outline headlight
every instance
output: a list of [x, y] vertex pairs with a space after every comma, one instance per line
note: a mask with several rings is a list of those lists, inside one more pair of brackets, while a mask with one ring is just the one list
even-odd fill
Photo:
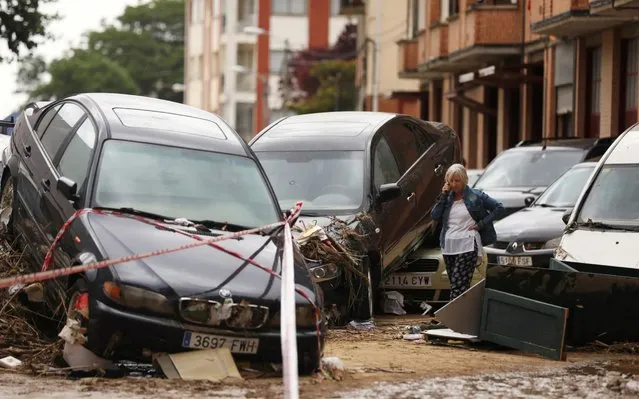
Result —
[[561, 237], [556, 237], [558, 238], [555, 238], [546, 242], [543, 247], [545, 249], [556, 249], [559, 245], [561, 241]]
[[109, 298], [122, 305], [131, 308], [149, 310], [153, 312], [165, 314], [172, 314], [173, 310], [169, 303], [168, 299], [164, 295], [148, 290], [128, 285], [118, 284], [108, 281], [103, 284], [103, 291]]
[[[315, 309], [309, 305], [303, 306], [296, 306], [296, 327], [316, 327], [316, 320]], [[278, 310], [273, 316], [269, 324], [270, 326], [275, 327], [280, 326], [281, 314]]]
[[312, 278], [315, 283], [331, 280], [339, 276], [339, 269], [334, 263], [328, 263], [330, 264], [325, 264], [318, 266], [309, 267]]

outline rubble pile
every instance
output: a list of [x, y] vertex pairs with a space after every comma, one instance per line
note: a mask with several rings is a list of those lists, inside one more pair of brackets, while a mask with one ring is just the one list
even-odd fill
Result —
[[[54, 359], [61, 355], [62, 343], [55, 335], [48, 337], [43, 333], [43, 328], [39, 323], [46, 320], [46, 316], [24, 306], [19, 300], [20, 290], [0, 290], [0, 358], [12, 356], [22, 361], [24, 365], [33, 369], [46, 368], [54, 363]], [[28, 272], [22, 261], [23, 254], [16, 252], [5, 242], [0, 242], [0, 279]]]

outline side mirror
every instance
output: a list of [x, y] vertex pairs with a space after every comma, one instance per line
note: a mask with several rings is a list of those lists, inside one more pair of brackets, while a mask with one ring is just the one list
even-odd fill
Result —
[[68, 178], [64, 177], [60, 177], [57, 182], [57, 188], [65, 197], [71, 201], [74, 201], [78, 199], [77, 194], [77, 183]]
[[387, 202], [393, 200], [401, 195], [401, 190], [399, 186], [395, 183], [389, 183], [380, 185], [378, 194], [378, 198], [381, 203]]
[[573, 209], [574, 208], [569, 208], [563, 213], [562, 217], [562, 221], [566, 224], [568, 224], [568, 222], [571, 216]]
[[529, 196], [524, 199], [525, 206], [528, 207], [535, 201], [535, 197]]

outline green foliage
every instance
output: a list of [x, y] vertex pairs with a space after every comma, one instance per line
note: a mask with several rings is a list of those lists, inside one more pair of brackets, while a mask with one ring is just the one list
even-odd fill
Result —
[[[86, 48], [75, 49], [70, 56], [53, 61], [46, 69], [50, 76], [50, 82], [38, 85], [29, 91], [31, 99], [63, 98], [71, 94], [83, 92], [114, 92], [146, 95], [178, 102], [183, 102], [183, 93], [179, 90], [174, 92], [173, 87], [175, 83], [182, 84], [184, 77], [184, 31], [185, 27], [184, 0], [151, 0], [143, 4], [128, 7], [118, 19], [119, 24], [106, 26], [99, 30], [88, 32]], [[34, 60], [22, 64], [20, 72], [26, 78], [34, 79], [32, 70], [38, 70]]]
[[356, 92], [355, 83], [356, 66], [355, 61], [335, 60], [327, 60], [318, 63], [311, 68], [310, 75], [319, 81], [319, 87], [313, 96], [299, 100], [294, 103], [288, 104], [288, 108], [300, 114], [320, 112], [324, 112], [355, 109], [356, 103]]
[[71, 57], [57, 60], [51, 63], [48, 70], [52, 77], [50, 82], [36, 88], [31, 94], [36, 99], [61, 98], [84, 92], [115, 92], [129, 94], [139, 94], [139, 88], [126, 69], [97, 52], [84, 50], [75, 50]]
[[[45, 3], [52, 3], [58, 0], [0, 0], [0, 40], [5, 41], [10, 52], [17, 57], [21, 54], [21, 49], [25, 48], [30, 51], [38, 45], [38, 39], [47, 38], [46, 27], [48, 23], [57, 18], [57, 14], [48, 14], [40, 12], [40, 6]], [[0, 61], [6, 61], [7, 59], [0, 56]], [[9, 57], [8, 61], [12, 61], [14, 57]]]

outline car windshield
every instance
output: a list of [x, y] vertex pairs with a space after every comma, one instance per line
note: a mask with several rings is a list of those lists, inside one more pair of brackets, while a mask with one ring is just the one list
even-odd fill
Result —
[[578, 217], [578, 222], [598, 222], [610, 224], [635, 227], [639, 226], [639, 171], [639, 163], [630, 165], [614, 165], [604, 166], [599, 173], [590, 190]]
[[194, 221], [205, 220], [249, 227], [256, 227], [276, 222], [280, 219], [274, 202], [267, 185], [255, 161], [247, 157], [145, 143], [116, 140], [109, 140], [103, 145], [93, 202], [93, 207], [122, 208], [131, 208], [172, 218], [186, 218]]
[[583, 156], [583, 150], [574, 150], [545, 150], [533, 151], [519, 150], [505, 151], [490, 164], [483, 175], [477, 181], [473, 187], [486, 190], [497, 189], [547, 187], [562, 174], [580, 161]]
[[305, 214], [330, 211], [354, 210], [360, 207], [363, 199], [364, 157], [364, 151], [289, 151], [287, 152], [258, 152], [257, 155], [275, 191], [281, 206], [299, 201], [304, 201], [303, 210]]
[[559, 207], [573, 207], [575, 203], [594, 167], [582, 167], [574, 168], [569, 170], [547, 188], [539, 197], [535, 202], [534, 206]]

